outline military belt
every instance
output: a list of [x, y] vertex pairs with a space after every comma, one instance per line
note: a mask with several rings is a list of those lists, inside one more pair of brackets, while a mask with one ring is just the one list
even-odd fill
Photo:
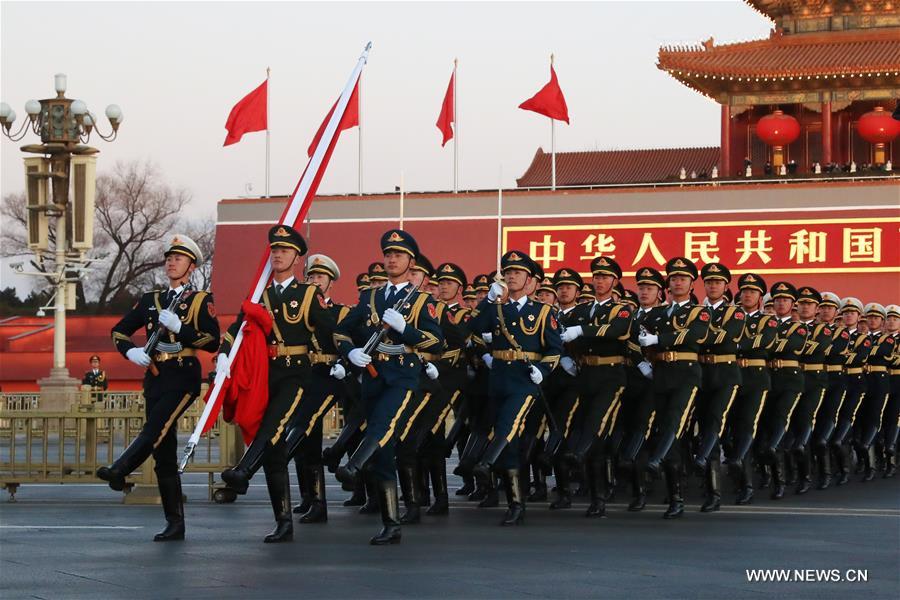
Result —
[[738, 361], [739, 366], [743, 368], [756, 367], [766, 367], [769, 365], [765, 359], [753, 359], [739, 358]]
[[706, 364], [715, 364], [736, 362], [737, 359], [736, 355], [732, 354], [719, 355], [713, 354], [706, 354], [699, 357], [700, 362]]
[[817, 363], [818, 364], [802, 364], [801, 367], [804, 372], [820, 372], [825, 369], [825, 365]]
[[272, 358], [286, 356], [295, 356], [308, 354], [308, 346], [304, 345], [294, 346], [289, 346], [282, 344], [274, 344], [274, 356], [270, 350], [270, 355]]
[[864, 371], [865, 370], [861, 367], [854, 367], [850, 368], [847, 368], [845, 372], [848, 375], [861, 375]]
[[866, 373], [880, 373], [889, 371], [887, 366], [866, 365], [864, 368]]
[[698, 353], [688, 352], [667, 351], [665, 352], [661, 352], [658, 357], [661, 361], [669, 363], [671, 362], [686, 361], [698, 361]]
[[800, 362], [796, 360], [772, 359], [769, 363], [769, 367], [773, 369], [794, 368], [800, 368]]
[[900, 368], [891, 368], [889, 372], [891, 376], [896, 376], [900, 375]]
[[542, 359], [542, 355], [538, 353], [511, 349], [507, 350], [494, 350], [492, 353], [492, 358], [507, 361], [523, 361], [527, 360], [534, 361], [539, 361]]
[[588, 355], [580, 357], [578, 362], [583, 366], [601, 366], [625, 364], [625, 358], [622, 356], [603, 356]]
[[826, 372], [842, 372], [843, 370], [843, 366], [841, 365], [826, 365]]
[[187, 348], [174, 353], [162, 352], [157, 353], [154, 357], [154, 361], [159, 363], [174, 359], [178, 359], [180, 360], [186, 357], [191, 357], [196, 356], [198, 350], [191, 348]]
[[323, 364], [330, 365], [335, 363], [338, 359], [338, 355], [334, 354], [310, 353], [309, 355], [310, 365]]

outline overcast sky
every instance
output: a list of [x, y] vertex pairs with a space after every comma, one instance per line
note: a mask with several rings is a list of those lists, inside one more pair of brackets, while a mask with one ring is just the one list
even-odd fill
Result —
[[[549, 53], [556, 53], [556, 69], [569, 106], [571, 124], [557, 126], [557, 151], [596, 149], [718, 145], [719, 111], [713, 102], [679, 84], [654, 66], [661, 44], [696, 43], [713, 35], [717, 43], [765, 37], [772, 23], [738, 0], [715, 2], [469, 3], [244, 3], [238, 2], [162, 3], [2, 2], [0, 95], [23, 119], [25, 100], [53, 96], [53, 73], [68, 74], [68, 97], [83, 99], [100, 116], [108, 103], [119, 103], [126, 116], [116, 143], [91, 140], [101, 151], [98, 168], [102, 172], [116, 161], [149, 158], [155, 161], [172, 184], [192, 190], [196, 214], [211, 214], [218, 199], [243, 195], [249, 183], [255, 196], [263, 193], [265, 133], [248, 134], [241, 143], [223, 149], [224, 125], [231, 106], [263, 80], [270, 65], [272, 194], [289, 193], [300, 176], [313, 133], [343, 86], [366, 41], [374, 42], [363, 84], [364, 192], [392, 191], [402, 169], [408, 191], [446, 189], [452, 186], [452, 147], [442, 148], [435, 124], [455, 56], [459, 58], [460, 186], [465, 189], [496, 187], [501, 164], [504, 185], [513, 186], [539, 146], [550, 147], [548, 119], [516, 108], [547, 81]], [[354, 193], [357, 188], [357, 131], [349, 130], [342, 137], [320, 190], [324, 193]], [[25, 186], [19, 145], [2, 139], [2, 194], [19, 191]]]

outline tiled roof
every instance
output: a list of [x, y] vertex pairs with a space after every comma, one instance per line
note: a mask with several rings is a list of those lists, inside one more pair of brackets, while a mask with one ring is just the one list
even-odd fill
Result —
[[839, 3], [829, 0], [745, 0], [745, 2], [760, 13], [772, 19], [784, 16], [797, 17], [809, 17], [826, 16], [834, 14], [839, 16], [847, 14], [870, 15], [888, 13], [895, 10], [896, 0], [843, 0]]
[[900, 71], [900, 32], [896, 27], [880, 30], [859, 30], [797, 35], [774, 35], [768, 39], [716, 46], [710, 41], [697, 46], [660, 48], [657, 66], [679, 79], [696, 75], [735, 77], [797, 77], [802, 76], [883, 73]]
[[[557, 153], [557, 186], [647, 183], [678, 179], [681, 167], [685, 168], [686, 172], [709, 173], [719, 160], [719, 147], [681, 148], [572, 152]], [[518, 187], [540, 187], [551, 186], [551, 155], [539, 148], [526, 172], [517, 181]]]

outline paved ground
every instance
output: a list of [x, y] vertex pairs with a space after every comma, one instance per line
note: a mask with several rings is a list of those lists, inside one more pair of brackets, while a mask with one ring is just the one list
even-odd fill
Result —
[[[789, 497], [778, 503], [761, 498], [753, 507], [727, 507], [717, 514], [700, 515], [695, 484], [688, 497], [690, 514], [678, 522], [662, 521], [658, 502], [639, 514], [626, 513], [622, 503], [614, 503], [606, 520], [583, 519], [583, 504], [568, 511], [549, 511], [546, 504], [530, 504], [524, 527], [498, 528], [502, 509], [481, 510], [454, 498], [451, 515], [404, 528], [402, 545], [382, 548], [368, 547], [367, 540], [379, 527], [378, 517], [361, 516], [339, 504], [347, 495], [329, 478], [329, 524], [296, 526], [294, 544], [265, 545], [260, 542], [273, 523], [262, 478], [255, 480], [249, 495], [228, 506], [208, 503], [202, 476], [188, 478], [188, 539], [182, 543], [159, 544], [148, 541], [163, 523], [159, 506], [125, 506], [105, 485], [22, 486], [16, 503], [0, 502], [0, 592], [3, 599], [34, 598], [445, 598], [816, 598], [900, 598], [900, 478]], [[847, 570], [864, 570], [869, 581], [748, 583], [745, 569], [837, 569], [831, 576], [846, 577]], [[460, 480], [451, 476], [451, 490]]]

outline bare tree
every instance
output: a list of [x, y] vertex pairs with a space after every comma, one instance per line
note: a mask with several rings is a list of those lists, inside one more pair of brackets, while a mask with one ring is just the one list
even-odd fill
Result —
[[[24, 192], [6, 194], [0, 202], [0, 257], [7, 258], [20, 258], [28, 257], [28, 262], [31, 268], [39, 272], [52, 274], [52, 264], [47, 263], [28, 247], [26, 232], [26, 197]], [[55, 219], [49, 219], [49, 244], [51, 248], [55, 246]], [[52, 278], [36, 278], [37, 288], [44, 289], [53, 284]]]

